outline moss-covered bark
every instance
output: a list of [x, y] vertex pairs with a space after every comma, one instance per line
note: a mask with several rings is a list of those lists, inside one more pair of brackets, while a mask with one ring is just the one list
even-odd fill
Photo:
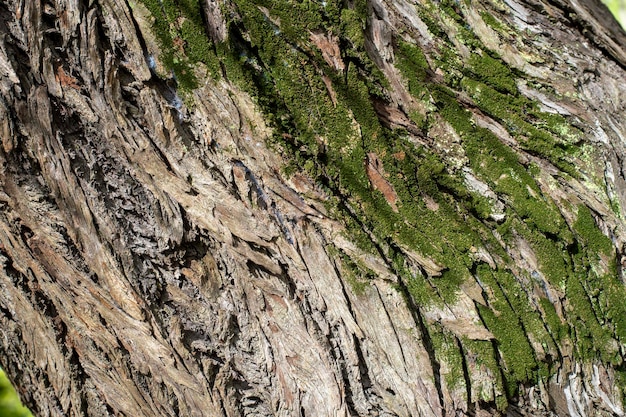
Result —
[[[15, 83], [51, 97], [47, 108], [34, 99], [6, 93], [12, 129], [63, 161], [51, 165], [31, 146], [4, 141], [3, 159], [13, 171], [5, 175], [8, 201], [19, 201], [27, 173], [18, 166], [21, 157], [39, 167], [40, 184], [52, 182], [57, 164], [86, 197], [73, 195], [61, 185], [38, 189], [61, 214], [83, 207], [78, 225], [62, 218], [61, 237], [47, 247], [76, 245], [63, 274], [94, 274], [92, 294], [97, 294], [103, 279], [110, 290], [133, 293], [137, 299], [115, 294], [113, 302], [138, 322], [181, 340], [163, 342], [175, 352], [162, 390], [135, 378], [130, 382], [152, 400], [111, 401], [117, 390], [106, 388], [106, 376], [93, 372], [83, 329], [52, 288], [43, 316], [57, 312], [59, 346], [77, 337], [79, 347], [58, 353], [83, 381], [46, 383], [47, 394], [30, 400], [37, 404], [88, 384], [101, 394], [58, 408], [64, 411], [173, 413], [241, 415], [310, 413], [324, 396], [343, 414], [440, 415], [486, 411], [503, 414], [513, 409], [603, 415], [620, 411], [626, 337], [626, 289], [623, 278], [625, 180], [620, 163], [626, 154], [624, 69], [626, 36], [610, 25], [603, 30], [589, 13], [596, 4], [461, 2], [231, 0], [216, 4], [186, 0], [133, 0], [128, 7], [112, 0], [82, 7], [78, 13], [98, 42], [100, 61], [85, 52], [72, 59], [73, 26], [65, 24], [57, 36], [51, 28], [67, 9], [62, 1], [50, 9], [28, 11], [50, 27], [40, 49], [53, 66]], [[134, 355], [135, 339], [124, 331], [128, 317], [107, 320], [101, 311], [102, 325], [114, 333], [131, 368], [112, 367], [123, 375], [137, 371], [148, 379], [164, 369], [149, 351]], [[54, 273], [48, 264], [33, 272], [13, 259], [29, 259], [30, 237], [3, 254], [6, 280], [19, 295]], [[51, 126], [35, 127], [19, 112], [21, 99]], [[98, 246], [110, 258], [105, 268], [85, 251]], [[14, 66], [25, 59], [9, 41], [7, 62]], [[0, 300], [13, 329], [13, 297]], [[184, 365], [192, 376], [183, 384], [170, 381]], [[210, 412], [179, 402], [210, 401]], [[128, 18], [128, 38], [111, 26]], [[21, 19], [12, 9], [2, 9], [5, 22]], [[6, 236], [12, 236], [11, 214], [5, 214]], [[275, 334], [288, 329], [298, 344]], [[159, 394], [169, 398], [170, 405], [159, 408]], [[28, 211], [13, 202], [8, 213]], [[396, 352], [385, 356], [388, 337]], [[231, 317], [208, 318], [210, 310]], [[119, 127], [104, 129], [113, 119]], [[202, 329], [209, 320], [214, 331]]]
[[[415, 27], [401, 25], [383, 28], [391, 42], [389, 64], [396, 67], [412, 100], [424, 104], [419, 109], [393, 100], [394, 92], [377, 61], [380, 57], [365, 45], [381, 34], [373, 26], [379, 4], [321, 2], [239, 1], [223, 6], [231, 12], [229, 38], [216, 46], [212, 59], [221, 63], [224, 75], [253, 96], [274, 129], [275, 145], [288, 155], [288, 173], [303, 172], [330, 191], [335, 214], [345, 222], [347, 234], [366, 252], [381, 253], [419, 308], [454, 302], [463, 281], [478, 280], [488, 304], [477, 308], [485, 327], [494, 333], [498, 368], [502, 369], [508, 398], [516, 397], [518, 384], [533, 384], [556, 373], [562, 365], [552, 355], [572, 342], [574, 359], [621, 364], [616, 347], [626, 342], [620, 325], [626, 292], [616, 275], [614, 244], [598, 229], [597, 220], [583, 201], [578, 207], [556, 198], [539, 183], [547, 164], [551, 166], [549, 175], [558, 181], [595, 180], [581, 168], [583, 155], [589, 152], [584, 122], [570, 113], [551, 110], [540, 99], [521, 92], [517, 85], [533, 83], [540, 91], [550, 91], [560, 100], [549, 80], [531, 76], [518, 62], [526, 57], [502, 59], [501, 52], [484, 43], [475, 27], [501, 39], [529, 36], [528, 29], [517, 26], [512, 12], [489, 5], [451, 2], [413, 4], [415, 17], [426, 24], [432, 43], [426, 47], [424, 37], [415, 37]], [[457, 136], [465, 166], [504, 203], [504, 221], [490, 218], [494, 201], [468, 187], [458, 164], [449, 164], [446, 146], [433, 128], [442, 123], [450, 125]], [[400, 202], [397, 212], [367, 181], [365, 155], [372, 151], [378, 155]], [[443, 339], [436, 346], [438, 360], [451, 361], [446, 378], [461, 382], [460, 363], [464, 342], [451, 345]], [[401, 261], [408, 249], [428, 258], [441, 267], [439, 277], [422, 279], [424, 272]], [[518, 267], [507, 252], [522, 239], [537, 259], [537, 271]], [[407, 124], [401, 127], [384, 122], [376, 106], [398, 106]], [[341, 52], [332, 63], [311, 37], [321, 32]], [[561, 295], [558, 318], [536, 285], [551, 286], [550, 291]], [[481, 246], [498, 259], [491, 266], [471, 253]], [[484, 117], [508, 135], [506, 139], [476, 121]], [[567, 58], [556, 48], [544, 60]], [[584, 157], [601, 160], [601, 148]], [[357, 291], [364, 281], [349, 280]], [[602, 258], [604, 269], [595, 265]], [[441, 333], [432, 327], [433, 337]]]

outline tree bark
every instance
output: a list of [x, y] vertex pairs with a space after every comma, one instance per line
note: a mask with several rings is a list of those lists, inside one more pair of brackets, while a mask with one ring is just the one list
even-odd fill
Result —
[[271, 416], [427, 416], [512, 415], [607, 416], [624, 414], [626, 319], [624, 275], [626, 184], [626, 35], [599, 2], [581, 0], [430, 1], [374, 0], [334, 3], [263, 1], [1, 0], [0, 13], [0, 362], [36, 416]]

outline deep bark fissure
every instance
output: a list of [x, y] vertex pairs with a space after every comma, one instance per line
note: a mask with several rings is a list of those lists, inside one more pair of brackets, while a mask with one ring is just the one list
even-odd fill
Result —
[[455, 341], [457, 347], [461, 353], [461, 360], [463, 375], [465, 386], [465, 393], [467, 397], [467, 409], [470, 413], [473, 409], [474, 405], [472, 402], [472, 389], [471, 378], [467, 362], [466, 353], [468, 352], [464, 348], [462, 342], [459, 338], [455, 336]]

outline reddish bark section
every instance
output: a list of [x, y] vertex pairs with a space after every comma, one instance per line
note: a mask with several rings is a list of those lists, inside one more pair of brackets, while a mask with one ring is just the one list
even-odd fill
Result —
[[384, 170], [383, 164], [375, 153], [371, 152], [367, 154], [366, 163], [366, 172], [373, 188], [381, 192], [395, 213], [398, 212], [397, 202], [399, 201], [397, 193], [390, 182], [386, 178], [388, 174]]

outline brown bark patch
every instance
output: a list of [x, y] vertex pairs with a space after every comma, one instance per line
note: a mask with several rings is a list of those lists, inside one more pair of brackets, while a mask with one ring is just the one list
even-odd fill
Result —
[[322, 79], [327, 89], [330, 98], [333, 104], [333, 106], [337, 107], [337, 102], [336, 93], [332, 86], [332, 82], [326, 75], [322, 75]]
[[400, 151], [395, 153], [394, 152], [393, 156], [396, 160], [401, 161], [403, 161], [406, 157], [406, 155], [404, 151]]
[[342, 59], [337, 37], [329, 34], [319, 33], [310, 33], [310, 39], [320, 50], [324, 59], [330, 66], [339, 71], [343, 71], [345, 69], [345, 65]]
[[382, 163], [375, 153], [371, 152], [367, 154], [366, 165], [366, 172], [373, 188], [381, 192], [395, 213], [398, 212], [397, 203], [399, 199], [397, 194], [393, 186], [386, 178], [387, 175], [385, 171]]
[[78, 84], [78, 80], [70, 75], [66, 73], [63, 67], [59, 66], [57, 70], [56, 78], [59, 84], [64, 87], [70, 87], [76, 89], [80, 89], [80, 86]]

